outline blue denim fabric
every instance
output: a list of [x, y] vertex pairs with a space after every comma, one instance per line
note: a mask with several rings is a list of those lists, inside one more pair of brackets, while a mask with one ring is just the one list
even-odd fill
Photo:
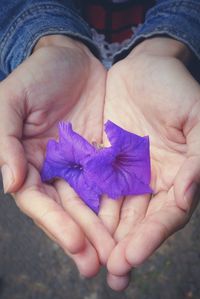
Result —
[[131, 43], [114, 57], [116, 61], [124, 57], [139, 43], [145, 39], [157, 36], [167, 36], [173, 38], [182, 42], [188, 46], [196, 56], [199, 61], [200, 57], [200, 0], [158, 0], [156, 5], [148, 11], [144, 24], [140, 25], [137, 30], [135, 34]]
[[[6, 0], [0, 0], [1, 9], [0, 12], [0, 72], [8, 74], [27, 57], [31, 54], [32, 49], [40, 37], [50, 34], [63, 34], [80, 39], [87, 45], [97, 57], [99, 54], [98, 49], [92, 40], [90, 28], [80, 15], [74, 4], [77, 1], [67, 0], [14, 0], [10, 1]], [[123, 57], [134, 47], [144, 39], [162, 35], [171, 37], [185, 43], [196, 55], [200, 60], [200, 0], [158, 0], [156, 5], [148, 12], [144, 24], [140, 25], [130, 45], [123, 49], [116, 57], [117, 60]]]
[[98, 55], [98, 51], [91, 39], [91, 32], [89, 26], [79, 15], [72, 0], [51, 0], [47, 1], [41, 0], [14, 0], [10, 1], [6, 0], [0, 0], [0, 8], [1, 6], [0, 15], [0, 71], [8, 74], [27, 57], [31, 54], [32, 49], [41, 36], [52, 34], [63, 34], [75, 37], [81, 40], [90, 47], [94, 54]]
[[4, 73], [0, 71], [0, 81], [1, 81], [5, 78], [5, 74]]

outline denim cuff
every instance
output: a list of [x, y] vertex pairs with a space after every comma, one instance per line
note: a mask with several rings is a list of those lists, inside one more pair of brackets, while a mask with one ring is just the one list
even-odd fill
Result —
[[0, 69], [6, 74], [10, 73], [15, 68], [27, 57], [31, 54], [33, 48], [39, 39], [44, 36], [54, 34], [63, 34], [81, 41], [88, 46], [95, 56], [100, 57], [98, 48], [92, 40], [90, 28], [87, 24], [78, 14], [75, 10], [56, 3], [56, 4], [45, 2], [46, 3], [32, 5], [27, 8], [16, 17], [2, 37], [0, 44]]
[[157, 36], [163, 36], [170, 37], [186, 44], [189, 48], [196, 56], [200, 61], [200, 1], [194, 0], [184, 0], [186, 1], [178, 0], [166, 0], [168, 1], [161, 0], [151, 9], [147, 12], [146, 19], [143, 25], [139, 25], [131, 43], [119, 53], [116, 54], [115, 58], [115, 62], [127, 56], [130, 51], [138, 44], [147, 38], [151, 38]]

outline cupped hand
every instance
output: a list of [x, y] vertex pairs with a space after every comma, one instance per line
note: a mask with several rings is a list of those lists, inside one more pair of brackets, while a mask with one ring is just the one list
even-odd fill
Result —
[[[107, 227], [113, 226], [114, 237], [117, 243], [108, 260], [108, 284], [114, 289], [119, 290], [125, 288], [128, 283], [128, 273], [133, 267], [137, 267], [150, 257], [159, 246], [172, 234], [184, 226], [189, 220], [198, 202], [197, 192], [200, 181], [200, 87], [184, 65], [177, 57], [154, 55], [143, 53], [137, 54], [133, 52], [126, 58], [114, 65], [108, 73], [104, 117], [104, 122], [109, 119], [128, 131], [135, 133], [141, 136], [149, 135], [150, 141], [151, 167], [151, 186], [153, 190], [153, 195], [131, 196], [115, 201], [108, 199], [104, 200], [100, 216]], [[107, 219], [118, 219], [118, 226], [112, 222], [108, 224]]]
[[[65, 37], [57, 38], [55, 43], [49, 45], [46, 41], [36, 47], [34, 53], [6, 78], [0, 85], [0, 99], [1, 103], [0, 116], [1, 121], [0, 126], [0, 161], [5, 192], [12, 192], [20, 209], [25, 213], [69, 254], [73, 258], [82, 274], [88, 276], [92, 276], [98, 271], [100, 262], [106, 261], [114, 242], [111, 236], [96, 215], [86, 207], [65, 182], [61, 181], [52, 185], [41, 183], [40, 171], [44, 157], [47, 142], [50, 138], [57, 139], [57, 127], [59, 120], [71, 121], [75, 130], [91, 141], [101, 142], [102, 136], [103, 112], [106, 72], [98, 60], [80, 43]], [[81, 213], [85, 210], [85, 216]]]

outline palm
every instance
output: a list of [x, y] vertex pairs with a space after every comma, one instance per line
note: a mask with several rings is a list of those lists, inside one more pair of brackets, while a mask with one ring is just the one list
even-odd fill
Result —
[[[128, 197], [117, 203], [120, 216], [119, 223], [114, 236], [120, 242], [111, 255], [108, 265], [110, 272], [116, 275], [124, 275], [131, 269], [131, 265], [135, 266], [143, 262], [167, 237], [186, 223], [192, 211], [187, 211], [187, 205], [182, 199], [189, 178], [185, 177], [182, 169], [186, 170], [194, 154], [192, 145], [194, 141], [193, 132], [200, 125], [197, 116], [200, 110], [199, 103], [200, 88], [181, 63], [175, 60], [170, 61], [152, 57], [148, 62], [134, 61], [129, 57], [113, 67], [108, 75], [105, 111], [105, 120], [110, 119], [125, 129], [142, 136], [149, 135], [150, 139], [150, 146], [152, 173], [151, 185], [154, 191], [153, 197], [147, 196]], [[181, 179], [186, 181], [181, 186]], [[137, 69], [137, 63], [141, 67]]]
[[[28, 174], [25, 182], [20, 190], [15, 195], [18, 206], [27, 214], [52, 238], [58, 242], [61, 247], [67, 252], [76, 253], [84, 250], [81, 260], [77, 254], [74, 258], [81, 272], [86, 275], [91, 275], [98, 270], [98, 261], [96, 251], [84, 237], [80, 227], [84, 230], [86, 223], [80, 222], [82, 207], [82, 202], [76, 196], [67, 184], [62, 182], [57, 183], [53, 186], [42, 183], [40, 177], [40, 171], [44, 155], [47, 142], [50, 138], [57, 139], [57, 125], [60, 120], [64, 120], [72, 122], [74, 129], [91, 141], [101, 142], [102, 135], [103, 110], [105, 82], [106, 74], [104, 69], [101, 65], [94, 57], [90, 58], [83, 55], [77, 51], [63, 48], [45, 48], [37, 51], [14, 72], [4, 83], [14, 88], [19, 100], [17, 107], [19, 113], [23, 112], [24, 124], [21, 123], [21, 129], [22, 141], [28, 165]], [[89, 232], [88, 236], [100, 252], [103, 250], [102, 245], [92, 238]], [[113, 241], [106, 231], [105, 236], [105, 244]], [[91, 214], [91, 221], [97, 221], [94, 214], [86, 209], [87, 213]], [[105, 230], [99, 220], [99, 227], [103, 234]], [[80, 223], [79, 227], [74, 220]], [[89, 267], [85, 264], [90, 263]]]
[[19, 78], [25, 78], [21, 85], [28, 91], [23, 100], [27, 103], [25, 119], [23, 126], [23, 136], [22, 141], [25, 149], [28, 162], [35, 166], [37, 170], [40, 170], [43, 159], [47, 141], [51, 138], [57, 138], [57, 125], [60, 120], [69, 121], [73, 123], [73, 128], [90, 140], [94, 139], [100, 141], [102, 132], [102, 120], [103, 102], [105, 78], [105, 72], [101, 65], [94, 58], [92, 70], [89, 70], [89, 59], [85, 61], [72, 50], [60, 49], [41, 49], [35, 56], [32, 64], [31, 59], [18, 69], [19, 74]]

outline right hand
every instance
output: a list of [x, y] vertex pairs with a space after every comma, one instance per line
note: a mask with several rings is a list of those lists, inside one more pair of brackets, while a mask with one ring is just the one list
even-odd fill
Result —
[[[152, 196], [148, 194], [124, 197], [119, 201], [113, 201], [112, 209], [107, 209], [107, 214], [112, 219], [119, 218], [119, 222], [114, 234], [117, 245], [110, 255], [107, 266], [109, 271], [108, 280], [110, 287], [116, 290], [121, 290], [127, 287], [129, 277], [128, 273], [131, 269], [139, 266], [147, 260], [168, 237], [186, 225], [189, 220], [199, 201], [200, 169], [200, 141], [199, 137], [200, 125], [200, 85], [193, 77], [186, 67], [193, 60], [193, 55], [185, 45], [171, 38], [157, 37], [142, 42], [125, 58], [113, 66], [108, 73], [104, 115], [105, 121], [109, 119], [126, 130], [142, 136], [150, 136], [151, 176], [151, 185], [153, 192]], [[108, 206], [109, 200], [105, 201], [104, 209]]]
[[106, 72], [102, 65], [90, 52], [85, 46], [78, 42], [63, 36], [50, 36], [39, 41], [33, 54], [25, 61], [4, 80], [0, 84], [0, 101], [1, 105], [0, 114], [0, 164], [2, 172], [4, 188], [4, 192], [12, 192], [20, 209], [33, 219], [35, 223], [63, 248], [65, 252], [73, 258], [81, 274], [87, 276], [93, 276], [98, 272], [100, 262], [105, 264], [114, 245], [114, 241], [99, 218], [77, 198], [73, 191], [65, 182], [61, 182], [57, 185], [48, 185], [41, 182], [40, 171], [44, 158], [45, 150], [48, 139], [57, 139], [57, 125], [60, 120], [71, 121], [73, 128], [90, 141], [95, 140], [101, 143], [103, 122], [103, 110], [106, 76]]

